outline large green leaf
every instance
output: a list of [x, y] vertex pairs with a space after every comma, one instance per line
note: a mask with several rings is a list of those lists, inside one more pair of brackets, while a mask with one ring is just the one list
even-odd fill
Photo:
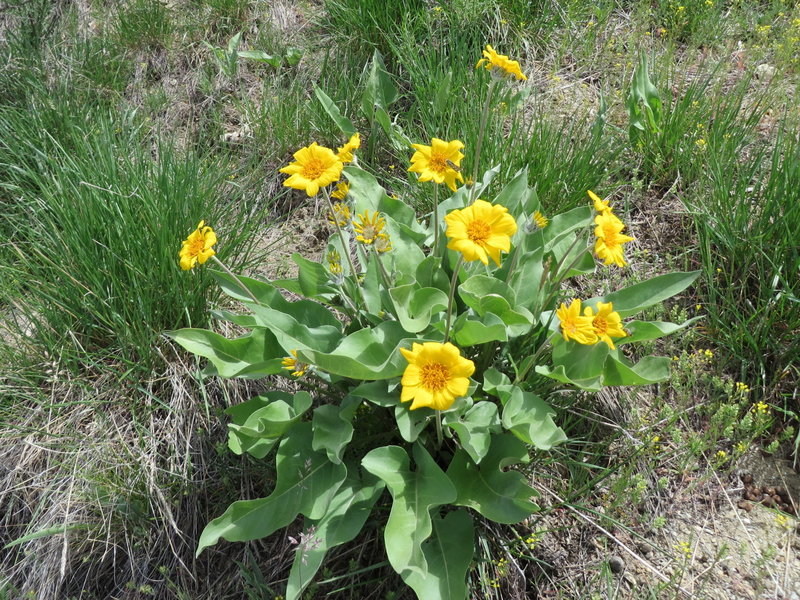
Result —
[[422, 331], [429, 325], [433, 315], [447, 308], [448, 300], [447, 294], [438, 288], [422, 287], [416, 284], [410, 284], [391, 288], [390, 293], [398, 319], [405, 330], [410, 333], [417, 333]]
[[679, 272], [666, 274], [622, 289], [607, 295], [603, 298], [595, 298], [588, 300], [587, 305], [599, 301], [613, 302], [613, 309], [618, 312], [623, 318], [639, 312], [644, 309], [659, 303], [681, 292], [694, 282], [699, 275], [701, 271]]
[[493, 296], [498, 296], [506, 300], [509, 305], [513, 306], [516, 302], [516, 298], [514, 292], [510, 286], [504, 282], [494, 277], [479, 274], [472, 276], [459, 286], [458, 291], [459, 295], [466, 304], [480, 315], [483, 316], [483, 307], [482, 302], [486, 297]]
[[425, 428], [428, 422], [435, 414], [435, 410], [425, 407], [421, 407], [411, 411], [409, 402], [395, 406], [395, 415], [398, 431], [403, 439], [411, 444], [416, 441], [419, 435]]
[[602, 378], [600, 375], [585, 379], [573, 379], [567, 374], [563, 365], [559, 365], [552, 368], [545, 365], [540, 365], [535, 367], [535, 372], [541, 375], [560, 382], [574, 386], [585, 391], [599, 391], [602, 387]]
[[238, 455], [246, 452], [257, 458], [263, 458], [286, 431], [301, 419], [313, 402], [309, 392], [300, 391], [293, 395], [285, 392], [273, 391], [261, 396], [257, 396], [243, 403], [227, 408], [226, 413], [231, 416], [233, 422], [229, 424], [229, 448]]
[[376, 109], [381, 109], [385, 113], [389, 106], [397, 100], [398, 96], [397, 90], [391, 77], [387, 71], [381, 54], [375, 49], [369, 71], [362, 99], [362, 110], [364, 115], [367, 119], [371, 123], [375, 115]]
[[331, 500], [347, 476], [347, 468], [342, 464], [337, 465], [330, 462], [326, 454], [311, 450], [313, 436], [311, 422], [298, 423], [286, 434], [276, 453], [277, 485], [268, 497], [255, 500], [237, 501], [230, 505], [223, 515], [211, 521], [201, 533], [197, 551], [198, 556], [206, 547], [216, 544], [222, 538], [229, 541], [248, 541], [265, 537], [290, 523], [299, 514], [315, 519], [321, 519], [326, 514]]
[[416, 220], [416, 215], [413, 209], [403, 201], [388, 196], [385, 190], [378, 182], [375, 176], [354, 165], [348, 165], [344, 171], [350, 183], [350, 194], [354, 201], [354, 214], [362, 213], [367, 210], [380, 212], [397, 222], [409, 226], [417, 226], [420, 233], [422, 230]]
[[527, 184], [528, 174], [527, 167], [523, 167], [514, 177], [500, 192], [494, 199], [492, 203], [501, 205], [507, 208], [510, 214], [515, 217], [521, 214], [525, 206], [528, 202], [528, 198], [530, 191]]
[[332, 374], [357, 379], [368, 380], [387, 379], [401, 375], [408, 363], [398, 349], [406, 340], [408, 335], [397, 321], [386, 321], [373, 328], [360, 330], [344, 338], [336, 349], [329, 353], [307, 349], [298, 352], [298, 356], [303, 360], [315, 365], [319, 368]]
[[456, 320], [453, 325], [453, 337], [459, 347], [467, 347], [493, 341], [508, 341], [507, 329], [501, 318], [492, 313], [488, 313], [481, 319], [470, 318], [467, 313], [462, 313]]
[[385, 482], [394, 500], [384, 533], [387, 556], [393, 568], [402, 575], [410, 570], [424, 577], [429, 571], [421, 543], [430, 536], [432, 529], [430, 510], [438, 506], [453, 502], [457, 497], [455, 488], [450, 480], [434, 461], [422, 445], [416, 443], [413, 450], [417, 471], [410, 471], [409, 458], [405, 450], [397, 446], [389, 446], [373, 449], [361, 461], [365, 469]]
[[653, 340], [676, 332], [703, 318], [699, 316], [688, 320], [681, 324], [677, 324], [668, 322], [659, 322], [631, 321], [624, 324], [629, 333], [627, 337], [621, 338], [615, 341], [616, 346], [636, 342]]
[[466, 600], [467, 596], [466, 575], [472, 560], [474, 549], [474, 529], [471, 516], [465, 510], [457, 510], [448, 513], [443, 519], [437, 515], [432, 518], [433, 535], [423, 543], [422, 548], [429, 570], [424, 576], [414, 571], [407, 571], [403, 576], [404, 582], [414, 590], [419, 600]]
[[444, 424], [455, 431], [462, 446], [467, 452], [475, 464], [479, 464], [488, 452], [492, 434], [500, 433], [502, 428], [496, 404], [492, 402], [483, 401], [475, 404], [462, 414], [456, 412], [450, 413], [445, 413]]
[[336, 289], [330, 285], [330, 276], [325, 267], [321, 264], [307, 259], [298, 253], [294, 253], [291, 258], [298, 266], [298, 274], [297, 279], [302, 293], [305, 297], [310, 298], [328, 300], [338, 293]]
[[314, 433], [312, 447], [316, 451], [324, 450], [327, 454], [330, 461], [336, 464], [341, 463], [341, 456], [344, 449], [351, 440], [353, 433], [352, 419], [361, 401], [357, 398], [349, 396], [342, 401], [341, 405], [327, 404], [320, 406], [314, 410], [312, 421]]
[[340, 110], [333, 101], [322, 89], [315, 85], [314, 92], [325, 110], [339, 128], [345, 135], [350, 136], [356, 133], [356, 128], [350, 120], [341, 114]]
[[537, 493], [527, 483], [524, 476], [516, 470], [503, 471], [505, 467], [516, 464], [529, 462], [526, 445], [511, 434], [493, 435], [489, 451], [479, 466], [474, 463], [466, 452], [458, 449], [448, 468], [447, 475], [455, 486], [458, 495], [455, 504], [472, 508], [487, 518], [499, 523], [511, 524], [521, 522], [539, 508], [529, 499]]
[[[306, 540], [302, 546], [297, 549], [287, 583], [286, 600], [297, 600], [319, 569], [326, 554], [330, 549], [350, 541], [359, 533], [370, 514], [373, 506], [384, 488], [384, 483], [368, 474], [363, 483], [353, 476], [349, 476], [332, 500], [325, 515], [317, 521], [306, 519], [305, 528], [311, 538]], [[355, 472], [355, 469], [348, 469], [348, 472]]]
[[503, 426], [526, 443], [535, 445], [539, 449], [548, 450], [553, 446], [567, 440], [566, 433], [554, 423], [553, 417], [555, 413], [551, 407], [535, 394], [523, 391], [516, 386], [503, 406], [502, 421]]
[[272, 333], [260, 327], [243, 336], [231, 340], [210, 331], [199, 329], [182, 329], [165, 333], [188, 351], [206, 358], [211, 362], [217, 375], [221, 377], [240, 377], [257, 378], [281, 372], [282, 360], [286, 353]]
[[553, 251], [556, 255], [559, 260], [568, 247], [572, 245], [576, 235], [577, 230], [585, 228], [591, 225], [593, 221], [593, 213], [589, 205], [578, 207], [554, 217], [542, 232], [545, 244], [544, 248], [545, 252]]
[[603, 383], [610, 386], [625, 385], [647, 385], [667, 380], [669, 376], [670, 359], [663, 357], [656, 357], [650, 356], [643, 358], [636, 364], [632, 364], [622, 356], [610, 354], [607, 359], [605, 365]]

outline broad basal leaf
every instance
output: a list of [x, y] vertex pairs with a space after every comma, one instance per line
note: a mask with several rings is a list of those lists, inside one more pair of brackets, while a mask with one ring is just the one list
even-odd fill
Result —
[[339, 405], [327, 404], [320, 406], [314, 410], [312, 422], [314, 432], [312, 446], [315, 451], [325, 450], [330, 461], [337, 464], [341, 463], [341, 456], [344, 449], [351, 440], [353, 433], [352, 419], [361, 401], [357, 398], [348, 395]]
[[388, 559], [395, 570], [402, 575], [410, 570], [425, 578], [429, 570], [421, 544], [430, 536], [432, 529], [430, 511], [434, 507], [453, 502], [456, 498], [456, 491], [450, 480], [418, 442], [414, 447], [415, 471], [410, 471], [409, 458], [404, 449], [397, 446], [387, 446], [372, 450], [361, 461], [365, 469], [385, 482], [393, 498], [392, 508], [384, 532], [385, 543]]
[[511, 434], [493, 435], [489, 451], [479, 466], [472, 461], [466, 452], [461, 450], [457, 451], [447, 471], [447, 475], [456, 487], [457, 497], [455, 504], [472, 508], [487, 518], [500, 523], [512, 524], [522, 521], [539, 508], [529, 499], [536, 494], [534, 489], [529, 486], [522, 474], [513, 470], [505, 471], [501, 470], [510, 465], [529, 462], [526, 445]]
[[553, 446], [567, 440], [566, 435], [563, 430], [554, 423], [553, 418], [555, 411], [535, 394], [528, 392], [524, 392], [516, 386], [503, 407], [502, 418], [502, 423], [504, 427], [525, 442], [543, 450], [548, 450]]
[[247, 541], [262, 538], [289, 524], [299, 514], [315, 519], [321, 519], [326, 513], [331, 500], [345, 479], [348, 469], [342, 464], [332, 464], [325, 453], [312, 451], [312, 426], [310, 422], [297, 424], [282, 441], [276, 454], [277, 482], [275, 489], [268, 497], [254, 500], [238, 501], [230, 505], [223, 515], [211, 521], [202, 532], [198, 545], [198, 556], [205, 548], [217, 543], [221, 538], [230, 541]]

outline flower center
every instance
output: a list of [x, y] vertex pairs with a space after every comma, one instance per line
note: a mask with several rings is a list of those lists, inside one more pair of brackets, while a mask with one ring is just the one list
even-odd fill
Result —
[[563, 326], [566, 331], [573, 334], [577, 332], [577, 323], [574, 319], [570, 318], [562, 323]]
[[605, 318], [600, 316], [596, 316], [592, 321], [593, 327], [596, 333], [600, 335], [605, 334], [608, 329], [608, 324]]
[[432, 152], [430, 160], [430, 169], [440, 174], [444, 173], [447, 168], [446, 160], [446, 156], [440, 153], [436, 152]]
[[617, 233], [612, 225], [603, 227], [604, 237], [604, 241], [607, 246], [611, 246], [618, 245], [617, 238]]
[[474, 220], [469, 223], [466, 228], [467, 236], [472, 242], [480, 244], [486, 242], [491, 232], [491, 227], [486, 223], [480, 220]]
[[375, 226], [367, 224], [363, 226], [362, 231], [362, 236], [366, 242], [364, 243], [369, 243], [373, 241], [377, 238], [379, 231]]
[[314, 158], [306, 163], [303, 167], [303, 175], [306, 179], [313, 180], [319, 178], [322, 173], [326, 170], [325, 164], [320, 159]]
[[204, 249], [205, 245], [205, 239], [202, 237], [198, 237], [191, 241], [189, 245], [188, 250], [190, 255], [197, 255], [201, 253]]
[[449, 370], [446, 366], [439, 363], [429, 363], [421, 367], [421, 381], [424, 388], [429, 391], [438, 391], [446, 387], [450, 375]]

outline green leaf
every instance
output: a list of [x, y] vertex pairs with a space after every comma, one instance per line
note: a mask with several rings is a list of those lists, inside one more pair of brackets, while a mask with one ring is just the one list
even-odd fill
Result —
[[483, 385], [483, 389], [485, 393], [497, 396], [498, 394], [498, 388], [507, 386], [511, 384], [511, 382], [508, 376], [493, 367], [488, 369], [484, 372]]
[[298, 356], [303, 360], [329, 373], [346, 377], [365, 380], [387, 379], [400, 376], [408, 363], [399, 351], [399, 347], [407, 341], [407, 334], [398, 321], [386, 321], [373, 328], [360, 330], [344, 338], [338, 347], [330, 353], [309, 349], [299, 351]]
[[297, 65], [303, 57], [303, 51], [299, 48], [290, 46], [286, 48], [285, 57], [288, 65], [293, 66]]
[[415, 442], [420, 434], [425, 428], [428, 422], [435, 414], [435, 410], [425, 407], [421, 407], [411, 411], [408, 403], [395, 405], [395, 417], [399, 433], [404, 440], [410, 443]]
[[429, 287], [421, 288], [416, 284], [410, 284], [389, 289], [389, 294], [392, 299], [396, 314], [401, 324], [406, 331], [413, 334], [420, 332], [427, 328], [434, 313], [446, 310], [448, 302], [447, 294], [439, 289]]
[[238, 57], [256, 61], [258, 62], [265, 63], [277, 68], [280, 67], [282, 60], [280, 56], [274, 56], [262, 51], [238, 51], [237, 53]]
[[400, 393], [395, 391], [398, 384], [394, 384], [390, 385], [386, 380], [380, 380], [376, 381], [369, 381], [361, 384], [350, 391], [350, 395], [367, 400], [379, 406], [384, 407], [397, 406], [399, 403]]
[[590, 304], [600, 301], [613, 302], [613, 309], [619, 313], [622, 318], [630, 316], [671, 297], [685, 290], [700, 274], [700, 270], [691, 272], [679, 272], [662, 275], [646, 281], [622, 289], [607, 295], [603, 298], [596, 298], [590, 299], [585, 303]]
[[553, 341], [552, 360], [554, 366], [563, 366], [567, 375], [574, 380], [585, 380], [601, 375], [609, 348], [603, 341], [590, 345], [584, 345], [574, 341], [565, 341], [562, 337], [558, 337]]
[[292, 253], [292, 259], [298, 266], [298, 275], [297, 279], [299, 283], [302, 295], [308, 298], [328, 300], [339, 293], [330, 283], [329, 273], [322, 264], [307, 259], [297, 253]]
[[324, 109], [334, 122], [345, 135], [349, 137], [356, 133], [356, 128], [350, 120], [341, 114], [340, 110], [332, 100], [325, 93], [319, 86], [315, 85], [314, 92], [321, 103]]
[[486, 455], [489, 449], [492, 434], [500, 433], [502, 429], [497, 407], [494, 402], [482, 401], [476, 403], [463, 414], [453, 413], [445, 413], [444, 424], [455, 431], [462, 446], [467, 452], [475, 464], [479, 464]]
[[576, 231], [590, 226], [593, 222], [593, 212], [587, 204], [553, 217], [548, 225], [542, 232], [545, 244], [544, 252], [553, 251], [556, 255], [557, 260], [560, 259], [574, 240]]
[[483, 318], [479, 320], [471, 318], [466, 313], [462, 313], [456, 320], [453, 325], [453, 337], [459, 347], [467, 347], [493, 341], [508, 341], [507, 329], [501, 318], [492, 313], [487, 313]]
[[3, 546], [1, 550], [6, 550], [33, 540], [54, 535], [62, 535], [69, 531], [82, 530], [89, 529], [95, 525], [94, 523], [71, 523], [42, 529], [29, 533], [10, 542]]
[[466, 600], [467, 594], [466, 575], [473, 558], [474, 546], [474, 529], [471, 516], [465, 511], [457, 510], [448, 513], [443, 519], [437, 515], [432, 518], [433, 535], [423, 543], [422, 548], [428, 567], [428, 572], [423, 576], [414, 571], [408, 571], [401, 575], [405, 583], [414, 590], [419, 599], [428, 600]]
[[286, 600], [297, 600], [319, 569], [327, 552], [331, 549], [354, 539], [361, 530], [385, 486], [383, 482], [368, 474], [363, 484], [355, 477], [349, 476], [332, 500], [326, 514], [317, 521], [306, 520], [305, 527], [307, 532], [313, 527], [313, 538], [303, 547], [297, 549], [287, 584]]
[[393, 498], [392, 508], [384, 531], [385, 547], [390, 564], [400, 575], [409, 570], [426, 577], [428, 571], [428, 565], [421, 546], [423, 541], [430, 536], [432, 529], [430, 510], [435, 507], [452, 502], [457, 498], [456, 491], [450, 480], [434, 461], [422, 445], [416, 443], [413, 451], [417, 470], [412, 472], [409, 465], [409, 458], [405, 450], [397, 446], [388, 446], [371, 450], [361, 461], [365, 469], [385, 482]]
[[349, 396], [342, 401], [340, 406], [329, 404], [322, 405], [314, 410], [312, 422], [314, 433], [312, 447], [315, 451], [325, 450], [330, 461], [336, 464], [340, 464], [343, 450], [352, 439], [353, 431], [352, 419], [361, 401], [357, 398]]
[[516, 386], [503, 407], [502, 420], [503, 426], [526, 443], [531, 444], [542, 450], [548, 450], [567, 439], [566, 435], [563, 430], [554, 423], [553, 418], [555, 411], [537, 395], [530, 392], [525, 392]]
[[292, 522], [298, 514], [314, 519], [320, 519], [326, 514], [331, 500], [345, 479], [348, 470], [343, 464], [335, 465], [329, 461], [326, 454], [310, 450], [313, 436], [311, 422], [298, 423], [286, 436], [281, 443], [276, 454], [277, 482], [275, 489], [268, 497], [255, 500], [237, 501], [230, 505], [223, 515], [211, 521], [202, 532], [198, 544], [197, 556], [206, 548], [217, 543], [221, 538], [231, 541], [248, 541], [265, 537]]
[[568, 376], [563, 365], [552, 367], [539, 365], [535, 367], [535, 372], [541, 375], [560, 382], [574, 386], [585, 391], [599, 391], [602, 387], [602, 377], [600, 376], [584, 379], [573, 379]]
[[494, 199], [492, 203], [501, 205], [507, 208], [512, 216], [517, 216], [521, 214], [528, 199], [529, 190], [527, 185], [528, 177], [527, 166], [519, 171], [514, 177], [500, 192]]
[[376, 50], [373, 55], [372, 61], [370, 65], [369, 73], [362, 98], [362, 110], [364, 115], [371, 124], [374, 117], [375, 108], [383, 109], [384, 114], [389, 106], [397, 100], [398, 96], [397, 90], [391, 77], [387, 71], [381, 54]]
[[633, 366], [627, 360], [613, 355], [609, 355], [605, 363], [603, 383], [610, 386], [625, 385], [647, 385], [667, 380], [669, 376], [670, 359], [663, 357], [656, 357], [650, 356], [643, 358]]
[[479, 466], [475, 465], [467, 453], [461, 450], [457, 451], [447, 471], [447, 475], [456, 487], [458, 496], [454, 504], [471, 508], [477, 511], [485, 517], [499, 523], [510, 524], [517, 523], [525, 519], [539, 508], [529, 499], [537, 493], [527, 483], [525, 477], [516, 470], [502, 471], [505, 467], [520, 463], [526, 464], [530, 460], [524, 443], [510, 434], [493, 435], [489, 451]]
[[264, 458], [281, 436], [299, 421], [312, 404], [312, 398], [308, 392], [300, 391], [293, 396], [285, 392], [273, 391], [261, 396], [257, 396], [245, 402], [227, 409], [225, 413], [232, 417], [233, 423], [229, 423], [229, 448], [238, 455], [246, 452], [257, 458]]
[[702, 315], [688, 320], [681, 324], [653, 321], [649, 322], [641, 321], [631, 321], [624, 324], [630, 334], [626, 337], [614, 340], [617, 346], [636, 342], [654, 340], [676, 332], [692, 324], [698, 320], [702, 319]]
[[508, 284], [496, 278], [485, 275], [473, 275], [460, 285], [458, 289], [459, 295], [468, 306], [474, 310], [483, 317], [482, 307], [483, 309], [482, 301], [489, 296], [498, 296], [506, 300], [508, 305], [513, 306], [516, 302], [515, 294]]
[[244, 336], [231, 340], [210, 331], [199, 329], [183, 329], [164, 333], [190, 352], [209, 359], [218, 375], [225, 378], [236, 377], [258, 378], [281, 372], [283, 359], [286, 353], [273, 334], [260, 326]]

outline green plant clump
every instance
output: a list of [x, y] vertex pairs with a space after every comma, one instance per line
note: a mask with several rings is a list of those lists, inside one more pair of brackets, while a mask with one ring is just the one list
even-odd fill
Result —
[[[462, 142], [433, 139], [430, 146], [415, 143], [411, 171], [434, 186], [434, 207], [425, 223], [406, 202], [389, 195], [373, 175], [357, 165], [358, 133], [336, 152], [315, 144], [295, 152], [295, 162], [281, 170], [290, 175], [285, 184], [325, 198], [331, 230], [323, 263], [294, 254], [298, 277], [269, 281], [238, 276], [226, 268], [212, 273], [226, 294], [248, 307], [245, 315], [222, 310], [218, 315], [248, 332], [233, 340], [202, 329], [181, 329], [169, 335], [188, 350], [209, 359], [208, 375], [254, 378], [280, 374], [292, 380], [294, 393], [278, 388], [229, 409], [229, 447], [233, 452], [275, 462], [277, 485], [267, 497], [235, 501], [201, 533], [198, 553], [222, 540], [245, 541], [267, 537], [303, 515], [305, 522], [287, 584], [286, 599], [299, 598], [319, 569], [328, 551], [357, 537], [370, 517], [381, 520], [388, 561], [419, 599], [467, 599], [467, 575], [474, 553], [474, 514], [501, 524], [519, 523], [537, 511], [536, 494], [516, 465], [529, 464], [528, 444], [545, 451], [567, 439], [542, 391], [567, 386], [593, 392], [607, 386], [648, 384], [669, 379], [669, 358], [648, 356], [633, 363], [625, 347], [674, 333], [689, 324], [625, 320], [687, 288], [698, 273], [669, 273], [599, 297], [559, 304], [567, 280], [597, 274], [596, 255], [609, 265], [624, 266], [624, 225], [605, 201], [591, 194], [594, 203], [547, 218], [524, 169], [511, 178], [491, 202], [480, 199], [501, 169], [495, 166], [461, 187]], [[480, 66], [491, 72], [491, 87], [508, 86], [511, 75], [524, 79], [518, 64], [488, 47]], [[214, 233], [201, 227], [184, 242], [185, 268], [213, 257]], [[350, 134], [352, 125], [331, 107], [339, 125]], [[392, 498], [388, 514], [379, 510], [385, 490]], [[437, 193], [442, 182], [454, 193], [441, 202]], [[472, 157], [477, 175], [483, 129]], [[480, 122], [493, 107], [487, 102]], [[301, 299], [287, 301], [285, 291]], [[327, 186], [339, 182], [332, 195]]]

